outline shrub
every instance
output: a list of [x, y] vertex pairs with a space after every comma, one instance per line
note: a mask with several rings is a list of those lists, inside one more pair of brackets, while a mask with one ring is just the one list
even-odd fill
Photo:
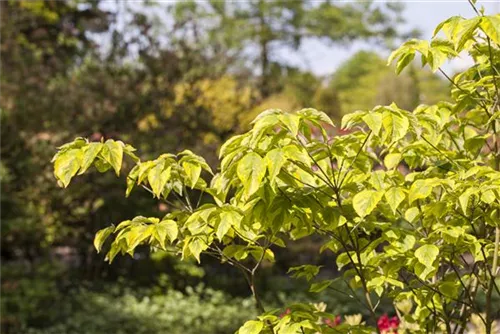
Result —
[[[52, 294], [60, 297], [60, 302], [49, 304], [44, 304], [40, 310], [47, 313], [47, 308], [53, 309], [58, 318], [45, 319], [44, 327], [38, 322], [30, 325], [30, 317], [21, 325], [21, 329], [12, 330], [11, 333], [42, 334], [59, 334], [63, 333], [82, 334], [105, 334], [109, 333], [126, 334], [193, 334], [202, 333], [227, 334], [232, 333], [245, 321], [254, 317], [256, 313], [253, 301], [249, 299], [231, 298], [221, 292], [199, 286], [195, 288], [188, 288], [186, 293], [170, 290], [161, 295], [152, 295], [128, 291], [118, 294], [107, 292], [94, 292], [82, 289], [63, 295]], [[34, 303], [34, 299], [23, 299], [22, 304]]]

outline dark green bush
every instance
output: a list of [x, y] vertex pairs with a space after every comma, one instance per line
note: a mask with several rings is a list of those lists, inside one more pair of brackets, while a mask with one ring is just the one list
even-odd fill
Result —
[[141, 334], [212, 333], [233, 333], [241, 323], [255, 315], [253, 303], [250, 299], [231, 299], [221, 292], [199, 286], [194, 289], [188, 288], [186, 293], [172, 290], [163, 295], [139, 297], [130, 291], [118, 297], [110, 293], [99, 293], [83, 290], [68, 296], [72, 300], [71, 310], [61, 310], [66, 313], [66, 318], [60, 320], [57, 324], [43, 329], [25, 328], [24, 332], [28, 334], [59, 334], [64, 333], [87, 334], [105, 334], [109, 333], [124, 334]]
[[[123, 283], [104, 286], [97, 291], [92, 291], [86, 288], [71, 288], [71, 285], [62, 287], [62, 281], [35, 271], [40, 274], [13, 279], [3, 279], [1, 304], [2, 308], [2, 333], [51, 334], [131, 334], [232, 333], [245, 321], [256, 315], [253, 299], [233, 298], [222, 292], [199, 285], [195, 288], [189, 287], [183, 292], [158, 286], [150, 289], [138, 289], [132, 288]], [[5, 272], [9, 276], [17, 276], [7, 267]]]

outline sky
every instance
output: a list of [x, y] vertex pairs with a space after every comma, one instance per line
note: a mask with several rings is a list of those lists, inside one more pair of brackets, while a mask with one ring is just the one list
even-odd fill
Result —
[[[333, 73], [335, 69], [356, 52], [360, 50], [370, 50], [371, 46], [364, 43], [353, 43], [350, 47], [346, 48], [337, 46], [329, 47], [318, 41], [309, 40], [304, 42], [298, 54], [291, 54], [285, 50], [276, 54], [277, 57], [306, 70], [310, 70], [317, 75], [322, 76], [327, 76]], [[407, 22], [406, 28], [411, 28], [415, 27], [422, 32], [421, 39], [431, 39], [434, 28], [441, 22], [451, 16], [460, 15], [467, 18], [473, 17], [475, 14], [472, 9], [467, 0], [456, 1], [410, 0], [402, 1], [405, 5], [404, 17]], [[461, 59], [457, 59], [443, 67], [446, 72], [452, 73], [464, 68], [470, 64], [470, 59], [466, 56], [461, 56]], [[479, 7], [484, 6], [486, 14], [500, 13], [500, 0], [495, 1], [478, 1], [476, 5]]]

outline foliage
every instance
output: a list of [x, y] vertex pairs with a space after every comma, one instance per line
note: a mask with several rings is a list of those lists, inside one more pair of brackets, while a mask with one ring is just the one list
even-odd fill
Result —
[[215, 333], [233, 333], [241, 323], [256, 315], [251, 299], [231, 298], [222, 292], [199, 286], [195, 288], [188, 287], [185, 293], [174, 290], [162, 290], [155, 294], [148, 291], [136, 291], [126, 287], [123, 291], [116, 286], [105, 286], [102, 291], [94, 291], [84, 288], [72, 289], [64, 293], [60, 291], [53, 280], [38, 277], [20, 279], [15, 287], [4, 287], [2, 293], [2, 331], [9, 333], [51, 334], [62, 333], [88, 334], [121, 333], [198, 333], [202, 332]]
[[[345, 115], [341, 127], [352, 131], [336, 138], [328, 135], [333, 123], [325, 113], [312, 109], [303, 109], [291, 114], [272, 108], [258, 115], [248, 132], [232, 137], [220, 148], [221, 166], [215, 176], [203, 158], [189, 151], [162, 155], [155, 160], [141, 161], [131, 154], [132, 148], [120, 142], [92, 143], [80, 138], [61, 147], [54, 158], [56, 178], [66, 187], [74, 176], [94, 166], [101, 172], [107, 169], [120, 170], [122, 151], [127, 152], [136, 163], [127, 175], [127, 195], [136, 185], [145, 188], [157, 198], [168, 203], [173, 209], [161, 218], [139, 216], [97, 232], [95, 243], [97, 250], [105, 249], [107, 260], [112, 261], [118, 253], [133, 254], [139, 245], [145, 244], [153, 249], [170, 249], [184, 258], [202, 259], [202, 253], [241, 269], [262, 314], [241, 327], [239, 333], [282, 332], [298, 333], [333, 332], [369, 333], [382, 330], [376, 308], [383, 299], [394, 301], [402, 330], [420, 333], [431, 331], [450, 333], [467, 325], [473, 315], [480, 318], [487, 333], [492, 333], [493, 321], [499, 311], [493, 301], [497, 286], [500, 229], [498, 225], [500, 164], [497, 133], [500, 94], [497, 64], [500, 60], [499, 15], [487, 16], [477, 10], [478, 16], [470, 19], [453, 17], [438, 25], [436, 32], [443, 31], [447, 39], [433, 38], [432, 42], [411, 40], [392, 53], [389, 62], [396, 60], [396, 72], [401, 72], [418, 53], [423, 63], [436, 72], [446, 59], [465, 51], [473, 57], [475, 65], [452, 78], [451, 102], [418, 106], [412, 113], [393, 104]], [[310, 291], [319, 292], [345, 285], [350, 289], [362, 291], [359, 303], [371, 316], [364, 322], [335, 324], [336, 317], [313, 305], [302, 303], [290, 304], [282, 315], [279, 310], [266, 311], [255, 285], [256, 273], [262, 264], [275, 261], [273, 249], [285, 246], [285, 239], [296, 240], [313, 235], [323, 240], [322, 250], [337, 254], [336, 265], [342, 277], [326, 280], [320, 277], [321, 267], [309, 263], [291, 268], [288, 272], [298, 278], [304, 277], [311, 282]], [[197, 206], [194, 195], [200, 192], [210, 194], [212, 202]], [[484, 309], [479, 309], [476, 299], [481, 293], [486, 297]], [[383, 318], [384, 328], [395, 329], [389, 320]]]
[[284, 110], [289, 110], [300, 109], [310, 105], [314, 105], [323, 110], [331, 117], [335, 119], [340, 119], [341, 113], [340, 111], [342, 107], [335, 89], [331, 89], [322, 84], [320, 78], [315, 77], [312, 73], [299, 71], [292, 68], [281, 68], [276, 70], [274, 74], [281, 78], [281, 81], [276, 81], [273, 90], [279, 92], [269, 96], [253, 107], [252, 111], [241, 114], [240, 118], [243, 125], [242, 129], [247, 130], [250, 128], [251, 121], [263, 110], [274, 108], [278, 108]]
[[329, 85], [331, 90], [336, 91], [343, 109], [347, 112], [367, 109], [374, 105], [382, 105], [394, 102], [400, 107], [408, 110], [415, 108], [419, 104], [433, 104], [448, 99], [449, 86], [445, 81], [428, 70], [417, 71], [415, 66], [411, 66], [398, 76], [394, 74], [393, 68], [384, 66], [386, 62], [376, 53], [365, 51], [360, 51], [339, 67], [335, 73]]

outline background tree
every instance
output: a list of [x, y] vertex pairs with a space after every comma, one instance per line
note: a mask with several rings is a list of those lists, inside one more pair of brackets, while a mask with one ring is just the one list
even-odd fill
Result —
[[386, 61], [374, 52], [360, 51], [354, 55], [337, 69], [329, 84], [330, 89], [336, 91], [343, 109], [347, 112], [365, 109], [373, 105], [381, 105], [395, 102], [403, 108], [411, 109], [416, 107], [419, 103], [431, 104], [448, 99], [447, 94], [450, 85], [443, 79], [435, 75], [430, 70], [417, 70], [415, 66], [411, 66], [399, 75], [394, 74], [394, 68], [386, 66]]
[[[298, 50], [305, 39], [315, 38], [323, 40], [327, 43], [345, 45], [356, 40], [382, 39], [387, 38], [391, 39], [399, 37], [394, 26], [394, 22], [401, 22], [402, 6], [394, 4], [378, 6], [370, 2], [342, 4], [334, 4], [328, 1], [317, 2], [297, 1], [270, 1], [254, 0], [243, 3], [228, 1], [211, 1], [207, 3], [199, 3], [194, 1], [178, 3], [172, 7], [179, 28], [190, 27], [182, 30], [182, 40], [204, 41], [208, 51], [216, 55], [218, 50], [227, 50], [236, 55], [246, 54], [248, 59], [258, 65], [260, 77], [259, 90], [264, 98], [277, 91], [273, 87], [273, 63], [280, 63], [275, 57], [276, 48]], [[200, 27], [207, 27], [205, 33]], [[259, 52], [253, 51], [256, 45]]]

